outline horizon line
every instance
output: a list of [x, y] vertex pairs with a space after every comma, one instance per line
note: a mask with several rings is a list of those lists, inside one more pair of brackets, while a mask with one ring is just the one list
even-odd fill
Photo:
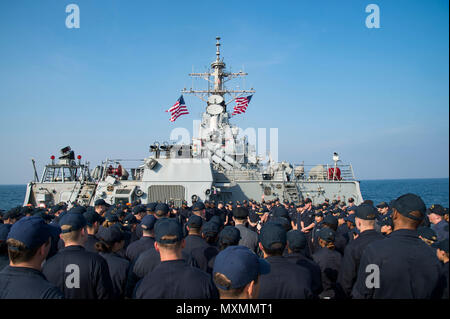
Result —
[[[399, 178], [381, 179], [357, 179], [355, 180], [359, 182], [364, 181], [383, 181], [402, 180], [417, 180], [436, 179], [449, 179], [450, 177], [421, 177], [419, 178]], [[0, 186], [19, 186], [26, 185], [29, 183], [21, 184], [1, 184], [0, 182]]]

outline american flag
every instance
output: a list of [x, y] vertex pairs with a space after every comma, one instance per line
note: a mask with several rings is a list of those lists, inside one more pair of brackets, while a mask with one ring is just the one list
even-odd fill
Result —
[[183, 95], [181, 95], [177, 102], [169, 109], [165, 111], [171, 113], [171, 116], [170, 121], [173, 122], [179, 117], [183, 115], [189, 114], [183, 98]]
[[245, 112], [252, 97], [252, 95], [245, 97], [240, 97], [235, 99], [236, 103], [236, 105], [232, 114], [233, 115], [245, 113]]

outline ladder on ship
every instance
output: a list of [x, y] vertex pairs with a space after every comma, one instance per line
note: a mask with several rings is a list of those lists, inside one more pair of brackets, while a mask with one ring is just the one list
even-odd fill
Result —
[[87, 182], [81, 182], [81, 184], [76, 197], [75, 201], [82, 205], [88, 205], [90, 204], [96, 189], [96, 185], [95, 183]]
[[295, 202], [293, 203], [298, 204], [300, 200], [300, 197], [296, 182], [285, 182], [284, 186], [284, 190], [285, 198], [289, 200], [291, 202]]

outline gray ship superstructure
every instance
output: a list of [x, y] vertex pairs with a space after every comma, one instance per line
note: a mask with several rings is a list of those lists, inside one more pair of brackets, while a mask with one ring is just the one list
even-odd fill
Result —
[[179, 206], [184, 199], [191, 203], [193, 196], [201, 200], [230, 201], [241, 201], [245, 199], [270, 200], [277, 198], [296, 203], [308, 197], [315, 203], [322, 203], [325, 199], [346, 201], [350, 197], [354, 198], [356, 204], [363, 202], [358, 181], [354, 177], [352, 166], [341, 164], [337, 153], [332, 154], [333, 163], [310, 166], [285, 162], [276, 162], [270, 158], [265, 162], [257, 155], [255, 146], [248, 142], [248, 138], [239, 136], [239, 128], [230, 123], [231, 113], [226, 107], [237, 98], [245, 94], [255, 93], [254, 89], [246, 90], [229, 90], [224, 84], [230, 80], [248, 75], [243, 72], [232, 73], [226, 71], [226, 65], [220, 55], [220, 38], [216, 38], [216, 60], [212, 62], [208, 72], [200, 73], [191, 73], [190, 76], [203, 78], [208, 81], [208, 88], [203, 90], [183, 89], [182, 94], [194, 94], [207, 104], [202, 116], [197, 136], [189, 145], [183, 145], [154, 142], [150, 147], [150, 156], [141, 160], [133, 167], [125, 167], [129, 161], [107, 159], [91, 171], [88, 163], [82, 164], [79, 157], [77, 163], [72, 150], [68, 147], [64, 148], [58, 163], [53, 162], [45, 167], [41, 180], [35, 175], [35, 180], [28, 185], [24, 204], [42, 204], [51, 205], [61, 202], [76, 202], [87, 205], [92, 205], [96, 199], [103, 199], [110, 204], [134, 202], [139, 199], [143, 204], [158, 201], [172, 201]]

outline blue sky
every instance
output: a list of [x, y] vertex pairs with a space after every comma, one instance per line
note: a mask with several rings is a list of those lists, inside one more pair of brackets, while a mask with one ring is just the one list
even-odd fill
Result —
[[[254, 87], [256, 91], [246, 114], [236, 117], [234, 123], [241, 127], [279, 128], [279, 160], [309, 164], [330, 163], [333, 151], [339, 152], [343, 161], [352, 164], [358, 179], [449, 177], [449, 36], [448, 1], [238, 1], [213, 1], [39, 0], [1, 0], [0, 5], [0, 158], [0, 184], [27, 183], [33, 176], [30, 158], [36, 158], [39, 170], [52, 154], [57, 155], [60, 148], [69, 145], [94, 165], [107, 158], [143, 158], [149, 155], [148, 144], [166, 140], [174, 127], [192, 128], [192, 120], [199, 118], [205, 106], [196, 97], [184, 95], [191, 114], [172, 124], [164, 111], [174, 103], [184, 87], [191, 87], [190, 71], [203, 71], [215, 57], [215, 36], [222, 36], [222, 53], [232, 72], [243, 68], [247, 72], [246, 87]], [[366, 5], [374, 2], [380, 7], [381, 29], [369, 29], [365, 27]], [[72, 2], [80, 7], [80, 29], [67, 29], [65, 8]]]

